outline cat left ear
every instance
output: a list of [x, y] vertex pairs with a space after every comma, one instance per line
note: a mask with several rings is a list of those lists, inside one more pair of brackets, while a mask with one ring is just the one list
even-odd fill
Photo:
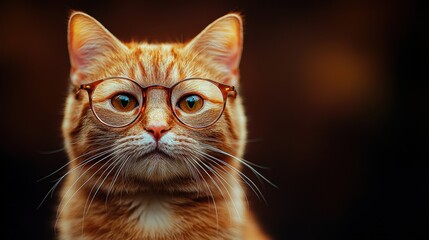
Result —
[[127, 50], [127, 47], [123, 44], [114, 36], [100, 23], [92, 17], [82, 12], [73, 12], [70, 17], [68, 28], [68, 46], [71, 65], [71, 79], [72, 83], [78, 86], [86, 76], [92, 73], [94, 67], [98, 65], [98, 62], [112, 52], [122, 52]]
[[230, 85], [236, 85], [238, 82], [238, 77], [239, 71], [238, 71], [243, 45], [243, 32], [242, 19], [239, 14], [231, 13], [233, 14], [228, 14], [218, 19], [205, 28], [201, 33], [194, 38], [191, 42], [187, 44], [185, 48], [192, 53], [202, 55], [210, 59], [218, 71], [223, 73], [227, 76], [223, 83]]

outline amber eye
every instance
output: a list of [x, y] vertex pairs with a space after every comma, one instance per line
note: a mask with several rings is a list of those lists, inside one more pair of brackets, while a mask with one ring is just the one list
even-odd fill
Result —
[[196, 95], [186, 95], [180, 99], [178, 103], [178, 107], [182, 110], [187, 113], [194, 113], [201, 109], [203, 105], [203, 100], [200, 96]]
[[128, 112], [132, 110], [139, 105], [138, 104], [137, 100], [132, 96], [127, 94], [117, 94], [119, 95], [115, 95], [111, 100], [111, 102], [113, 106], [116, 110], [124, 112]]

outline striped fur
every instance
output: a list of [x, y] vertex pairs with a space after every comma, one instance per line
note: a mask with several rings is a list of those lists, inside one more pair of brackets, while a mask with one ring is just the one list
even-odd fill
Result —
[[[69, 169], [62, 190], [62, 197], [58, 209], [57, 227], [59, 231], [59, 239], [218, 239], [265, 239], [247, 209], [241, 178], [237, 171], [241, 169], [240, 161], [230, 156], [208, 149], [208, 145], [240, 158], [244, 153], [246, 134], [246, 119], [240, 97], [228, 99], [224, 114], [215, 124], [204, 130], [193, 130], [179, 124], [171, 113], [163, 90], [153, 89], [148, 94], [148, 100], [141, 116], [134, 124], [126, 128], [110, 128], [100, 123], [91, 112], [87, 94], [83, 91], [76, 96], [72, 91], [66, 101], [65, 114], [62, 127], [66, 149], [70, 160]], [[189, 43], [152, 44], [141, 42], [122, 43], [93, 18], [81, 12], [75, 12], [70, 16], [69, 29], [69, 48], [71, 64], [71, 85], [75, 86], [111, 76], [122, 76], [134, 79], [142, 85], [158, 84], [169, 86], [183, 79], [193, 77], [206, 78], [238, 87], [239, 83], [238, 67], [242, 48], [242, 30], [241, 17], [237, 14], [229, 14], [215, 21]], [[143, 152], [155, 143], [145, 128], [148, 124], [167, 124], [170, 129], [158, 142], [171, 152], [168, 156], [148, 157]], [[194, 171], [185, 162], [192, 158], [198, 171]], [[204, 158], [205, 154], [210, 154], [212, 158]]]

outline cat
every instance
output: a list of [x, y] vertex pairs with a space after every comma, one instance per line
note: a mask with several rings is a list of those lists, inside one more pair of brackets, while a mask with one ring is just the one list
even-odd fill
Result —
[[68, 27], [68, 47], [71, 64], [70, 79], [70, 90], [66, 100], [62, 130], [69, 161], [57, 214], [58, 239], [187, 239], [268, 239], [257, 223], [247, 205], [243, 184], [252, 182], [240, 172], [243, 165], [251, 166], [242, 159], [247, 137], [245, 114], [241, 98], [236, 89], [239, 85], [239, 65], [243, 44], [242, 17], [236, 13], [230, 13], [216, 20], [189, 42], [153, 44], [142, 42], [123, 43], [114, 36], [94, 18], [82, 12], [72, 12]]

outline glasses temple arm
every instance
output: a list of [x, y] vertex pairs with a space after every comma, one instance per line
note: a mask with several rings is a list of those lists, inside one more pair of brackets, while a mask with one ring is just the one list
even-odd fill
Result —
[[87, 90], [91, 87], [85, 84], [83, 84], [79, 86], [73, 86], [76, 88], [74, 88], [76, 100], [78, 97], [78, 95], [82, 89]]
[[230, 96], [234, 98], [238, 95], [238, 93], [234, 86], [230, 86], [232, 87], [229, 87], [227, 94], [227, 96]]

